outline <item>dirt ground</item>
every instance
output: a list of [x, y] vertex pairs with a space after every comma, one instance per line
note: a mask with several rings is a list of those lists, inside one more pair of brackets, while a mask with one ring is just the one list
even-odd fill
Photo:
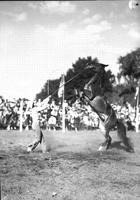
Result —
[[140, 200], [140, 133], [130, 132], [128, 134], [134, 143], [135, 153], [131, 153], [127, 152], [116, 136], [116, 132], [112, 132], [111, 135], [113, 139], [112, 146], [109, 150], [100, 154], [97, 150], [100, 144], [104, 139], [100, 131], [96, 130], [97, 131], [91, 131], [69, 132], [64, 133], [60, 131], [51, 132], [43, 131], [46, 139], [46, 145], [49, 153], [41, 153], [41, 150], [39, 146], [33, 153], [27, 153], [26, 149], [27, 145], [33, 141], [34, 137], [33, 131], [23, 131], [22, 133], [18, 131], [0, 131], [0, 162], [1, 184], [1, 200], [53, 200], [51, 199], [60, 200]]

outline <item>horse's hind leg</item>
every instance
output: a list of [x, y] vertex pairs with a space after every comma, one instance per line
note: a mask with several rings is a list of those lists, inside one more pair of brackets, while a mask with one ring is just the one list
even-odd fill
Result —
[[104, 148], [105, 150], [109, 149], [109, 148], [111, 144], [112, 139], [110, 135], [109, 134], [109, 130], [105, 130], [105, 126], [104, 128], [104, 134], [105, 140], [100, 146], [98, 150], [98, 151], [102, 151]]
[[126, 147], [129, 152], [134, 152], [134, 148], [132, 143], [130, 139], [129, 137], [128, 139], [126, 132], [126, 128], [123, 122], [119, 119], [117, 121], [117, 127], [118, 135], [123, 143]]
[[111, 139], [110, 135], [108, 135], [107, 142], [106, 150], [109, 149], [109, 148], [111, 144], [112, 138]]

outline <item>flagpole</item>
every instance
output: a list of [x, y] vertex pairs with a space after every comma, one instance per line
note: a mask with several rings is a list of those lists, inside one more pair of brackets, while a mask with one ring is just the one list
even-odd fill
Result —
[[[65, 93], [64, 95], [65, 91], [63, 87], [62, 101], [62, 131], [65, 132], [65, 101], [64, 103], [65, 99]], [[65, 77], [63, 73], [62, 77], [63, 81], [63, 86], [64, 88], [65, 81]]]
[[140, 80], [139, 78], [138, 85], [138, 92], [136, 102], [136, 127], [135, 125], [136, 133], [140, 132], [139, 131], [139, 102], [140, 96], [139, 98], [140, 86]]
[[23, 128], [22, 129], [23, 117], [23, 99], [21, 99], [20, 104], [20, 132], [22, 132]]

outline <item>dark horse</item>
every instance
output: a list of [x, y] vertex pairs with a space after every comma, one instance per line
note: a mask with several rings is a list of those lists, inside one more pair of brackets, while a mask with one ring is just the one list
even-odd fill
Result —
[[104, 90], [103, 88], [105, 72], [105, 67], [109, 65], [106, 65], [97, 63], [94, 70], [94, 75], [89, 82], [85, 85], [83, 90], [80, 93], [80, 99], [85, 102], [89, 104], [92, 109], [99, 117], [101, 126], [100, 127], [103, 132], [105, 137], [105, 141], [100, 145], [99, 150], [100, 152], [104, 147], [106, 150], [110, 147], [112, 139], [109, 133], [113, 128], [117, 127], [117, 129], [118, 135], [125, 146], [129, 152], [134, 152], [133, 147], [129, 138], [127, 137], [126, 132], [126, 128], [124, 124], [121, 119], [117, 119], [114, 109], [112, 107], [105, 96], [104, 95]]

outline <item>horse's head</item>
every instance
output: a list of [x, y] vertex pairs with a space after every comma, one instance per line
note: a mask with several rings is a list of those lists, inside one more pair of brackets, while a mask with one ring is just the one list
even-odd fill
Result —
[[109, 66], [104, 64], [98, 63], [95, 64], [95, 70], [94, 68], [95, 73], [100, 73], [104, 71], [105, 69], [105, 67]]
[[[102, 85], [101, 82], [103, 81], [103, 77], [105, 72], [105, 67], [109, 66], [108, 65], [100, 64], [101, 63], [96, 63], [96, 64], [90, 67], [90, 66], [87, 68], [92, 68], [94, 73], [93, 74], [92, 78], [89, 81], [85, 86], [84, 88], [84, 92], [86, 96], [90, 99], [94, 98], [94, 96], [96, 92], [96, 90], [95, 92], [96, 88], [95, 86], [93, 90], [93, 86], [97, 85], [99, 91], [99, 86], [101, 91], [102, 90], [101, 85]], [[101, 93], [100, 90], [99, 93]]]

